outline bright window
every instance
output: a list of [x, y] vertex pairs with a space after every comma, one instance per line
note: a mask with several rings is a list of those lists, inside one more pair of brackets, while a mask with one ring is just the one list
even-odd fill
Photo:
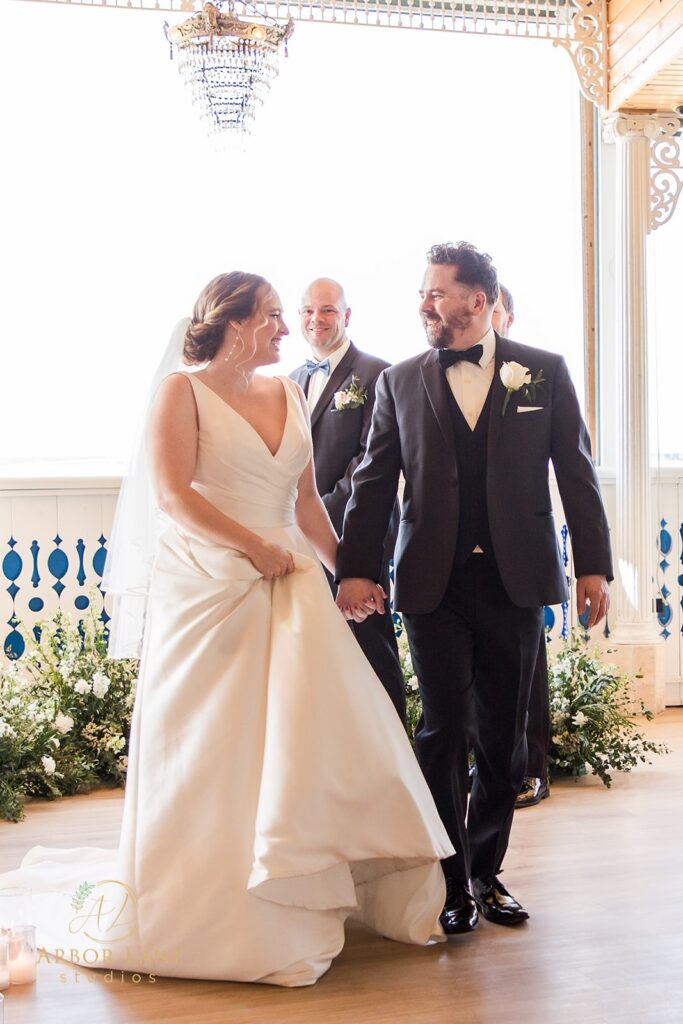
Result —
[[265, 274], [281, 293], [292, 334], [282, 366], [289, 371], [306, 355], [296, 313], [301, 287], [314, 276], [331, 275], [344, 283], [352, 310], [350, 333], [359, 346], [395, 362], [425, 347], [416, 308], [425, 252], [433, 242], [467, 239], [492, 254], [502, 280], [513, 292], [518, 313], [511, 337], [566, 354], [580, 397], [583, 389], [578, 87], [570, 60], [546, 41], [300, 23], [245, 153], [217, 155], [194, 116], [162, 32], [163, 14], [15, 2], [4, 10], [4, 95], [14, 97], [5, 107], [4, 154], [11, 154], [2, 231], [7, 258], [3, 306], [4, 382], [1, 409], [2, 460], [125, 458], [148, 379], [176, 319], [189, 313], [199, 289], [218, 272], [245, 268]]
[[680, 376], [683, 363], [683, 318], [681, 313], [680, 272], [683, 250], [683, 204], [674, 215], [671, 221], [656, 230], [650, 240], [649, 254], [651, 263], [650, 286], [648, 298], [651, 329], [650, 362], [650, 449], [655, 463], [681, 468], [683, 464], [683, 419], [681, 415]]

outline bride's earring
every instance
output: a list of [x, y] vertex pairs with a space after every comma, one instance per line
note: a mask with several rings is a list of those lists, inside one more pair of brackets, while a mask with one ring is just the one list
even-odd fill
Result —
[[231, 346], [223, 360], [227, 362], [232, 361], [244, 352], [244, 342], [240, 332], [236, 331], [236, 339]]

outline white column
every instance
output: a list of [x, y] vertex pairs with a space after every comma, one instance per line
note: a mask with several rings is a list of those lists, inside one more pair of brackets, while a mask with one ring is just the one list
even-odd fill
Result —
[[616, 624], [610, 640], [619, 644], [651, 644], [661, 642], [654, 608], [655, 586], [653, 581], [657, 560], [656, 527], [652, 517], [648, 406], [647, 268], [646, 241], [650, 223], [650, 140], [656, 132], [656, 116], [616, 114], [605, 120], [605, 138], [617, 144], [617, 224], [616, 271], [617, 295], [616, 327], [617, 343], [618, 422], [616, 476], [616, 506], [617, 510], [615, 555]]

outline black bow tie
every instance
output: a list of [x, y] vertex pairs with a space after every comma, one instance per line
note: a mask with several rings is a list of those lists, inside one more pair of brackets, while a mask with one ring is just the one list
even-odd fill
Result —
[[449, 367], [459, 362], [466, 361], [473, 363], [479, 363], [483, 353], [483, 344], [478, 344], [466, 350], [462, 350], [442, 349], [438, 351], [438, 357], [440, 365], [444, 370]]

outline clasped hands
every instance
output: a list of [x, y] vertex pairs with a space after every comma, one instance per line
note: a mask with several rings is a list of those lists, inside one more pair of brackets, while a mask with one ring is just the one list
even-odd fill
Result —
[[[381, 586], [368, 579], [358, 578], [348, 578], [341, 581], [337, 592], [336, 603], [346, 618], [361, 622], [374, 612], [383, 613], [387, 595]], [[577, 605], [579, 614], [589, 613], [585, 623], [585, 629], [592, 628], [605, 616], [609, 607], [609, 587], [605, 577], [598, 575], [588, 575], [577, 578]]]
[[375, 612], [384, 614], [384, 602], [388, 597], [382, 586], [368, 579], [358, 578], [348, 578], [341, 581], [337, 592], [336, 603], [346, 619], [352, 620], [359, 623]]

